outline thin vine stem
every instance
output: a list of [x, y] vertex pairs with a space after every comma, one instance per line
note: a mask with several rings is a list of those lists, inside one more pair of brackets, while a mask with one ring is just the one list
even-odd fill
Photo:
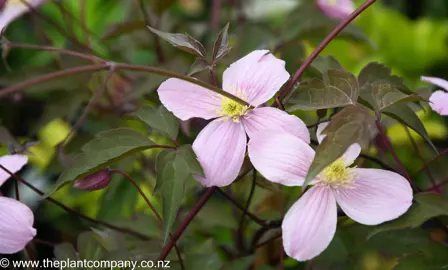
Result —
[[[364, 11], [369, 7], [377, 1], [375, 0], [368, 0], [357, 9], [338, 25], [319, 45], [305, 61], [299, 68], [294, 75], [285, 88], [282, 89], [278, 96], [279, 98], [278, 100], [281, 102], [294, 90], [292, 89], [297, 82], [301, 76], [305, 71], [318, 56], [329, 44], [338, 34], [342, 31], [355, 19]], [[274, 103], [274, 107], [278, 107], [282, 104]]]
[[[56, 205], [64, 210], [81, 218], [89, 222], [114, 230], [131, 235], [143, 240], [148, 240], [151, 239], [147, 236], [138, 232], [125, 228], [120, 227], [106, 222], [94, 219], [76, 211], [54, 199], [50, 197], [45, 197], [45, 201], [46, 200]], [[40, 196], [44, 196], [44, 192], [40, 190], [33, 185], [22, 178], [14, 174], [2, 165], [0, 163], [0, 168], [2, 169], [15, 179], [15, 180], [20, 182], [32, 190]]]

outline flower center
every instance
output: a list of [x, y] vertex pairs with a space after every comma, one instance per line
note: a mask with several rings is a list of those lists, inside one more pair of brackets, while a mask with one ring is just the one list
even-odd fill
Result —
[[[243, 116], [247, 113], [249, 106], [245, 105], [243, 105], [233, 100], [226, 97], [221, 98], [221, 107], [216, 111], [220, 114], [219, 115], [230, 118], [235, 122], [239, 122], [239, 117]], [[237, 90], [239, 91], [234, 91], [234, 95], [244, 100], [245, 100], [246, 96], [244, 91], [242, 90]]]
[[331, 187], [337, 190], [339, 187], [346, 188], [353, 188], [354, 173], [352, 168], [347, 168], [343, 158], [339, 158], [334, 162], [322, 171], [320, 175], [319, 175], [321, 180], [320, 184]]

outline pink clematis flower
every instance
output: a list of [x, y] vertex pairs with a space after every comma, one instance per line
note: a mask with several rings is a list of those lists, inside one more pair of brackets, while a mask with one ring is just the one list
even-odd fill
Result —
[[[25, 204], [13, 199], [0, 196], [0, 254], [12, 254], [24, 249], [28, 242], [32, 240], [36, 234], [36, 231], [33, 227], [34, 218], [33, 213]], [[18, 155], [12, 155], [0, 157], [0, 164], [13, 173], [18, 171], [26, 164], [28, 160], [26, 156]], [[10, 176], [8, 173], [4, 171], [0, 167], [0, 187]]]
[[[309, 260], [317, 256], [327, 248], [335, 234], [337, 221], [337, 203], [349, 218], [366, 225], [376, 225], [397, 218], [406, 212], [412, 203], [413, 196], [411, 187], [407, 180], [400, 175], [389, 171], [377, 169], [353, 168], [348, 167], [355, 161], [361, 150], [359, 144], [353, 144], [343, 156], [325, 169], [312, 182], [312, 187], [290, 208], [284, 218], [282, 226], [283, 243], [286, 253], [291, 257], [299, 261]], [[271, 130], [263, 130], [255, 135], [249, 143], [248, 150], [252, 163], [258, 171], [271, 181], [291, 186], [298, 186], [302, 185], [315, 154], [314, 150], [306, 143], [298, 138], [285, 132], [281, 133]], [[318, 134], [319, 143], [326, 136], [320, 134], [327, 124], [319, 125]]]
[[202, 87], [182, 80], [171, 78], [161, 84], [158, 90], [159, 97], [164, 106], [182, 120], [198, 117], [205, 119], [217, 118], [207, 125], [200, 133], [193, 144], [193, 148], [204, 170], [205, 178], [199, 177], [195, 178], [207, 187], [214, 186], [227, 186], [235, 180], [243, 163], [246, 150], [247, 139], [246, 132], [250, 139], [255, 132], [267, 128], [277, 126], [308, 142], [310, 140], [308, 131], [304, 123], [298, 118], [275, 108], [267, 107], [257, 107], [268, 101], [288, 79], [289, 75], [285, 68], [285, 62], [276, 58], [266, 50], [256, 50], [231, 65], [223, 74], [223, 89], [249, 103], [254, 109], [240, 104], [232, 100], [210, 91]]
[[[5, 4], [4, 5], [0, 11], [0, 30], [4, 29], [6, 26], [14, 20], [30, 10], [31, 9], [20, 0], [6, 0]], [[27, 3], [31, 6], [35, 8], [42, 4], [42, 3], [47, 0], [26, 0]]]
[[317, 0], [317, 3], [320, 8], [328, 17], [339, 20], [345, 19], [348, 16], [356, 9], [352, 0]]
[[440, 78], [431, 77], [427, 77], [423, 76], [421, 79], [424, 81], [438, 86], [445, 90], [445, 91], [441, 90], [434, 92], [431, 96], [429, 100], [430, 102], [429, 104], [431, 108], [439, 114], [444, 116], [448, 116], [448, 81], [445, 80]]

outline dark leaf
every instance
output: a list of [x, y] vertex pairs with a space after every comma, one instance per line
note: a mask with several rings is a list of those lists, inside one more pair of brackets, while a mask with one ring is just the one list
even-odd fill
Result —
[[210, 67], [210, 66], [207, 60], [198, 57], [192, 65], [188, 74], [188, 76], [191, 76], [197, 73], [201, 72], [206, 69], [209, 69]]
[[290, 99], [291, 106], [287, 110], [291, 112], [298, 110], [311, 110], [332, 108], [350, 105], [355, 105], [357, 102], [359, 92], [359, 88], [357, 80], [355, 76], [343, 70], [331, 69], [325, 73], [323, 80], [316, 78], [314, 78], [300, 85]]
[[160, 16], [162, 14], [172, 5], [174, 4], [176, 0], [155, 0], [157, 1], [152, 1], [152, 9], [154, 12], [155, 13]]
[[250, 256], [236, 259], [230, 262], [226, 263], [221, 269], [222, 270], [245, 270], [247, 269], [254, 263], [255, 259], [255, 255]]
[[231, 49], [229, 45], [228, 33], [229, 27], [229, 23], [227, 23], [223, 29], [222, 29], [217, 38], [214, 45], [213, 54], [213, 63], [215, 64], [223, 57], [227, 54], [228, 54]]
[[334, 116], [328, 126], [324, 129], [323, 134], [327, 135], [320, 145], [316, 148], [316, 154], [308, 172], [303, 188], [305, 188], [312, 179], [317, 176], [320, 172], [339, 158], [345, 153], [349, 146], [355, 143], [362, 145], [369, 141], [373, 134], [373, 130], [375, 127], [375, 118], [368, 113], [365, 109], [357, 106], [350, 106], [345, 108], [340, 112]]
[[149, 106], [142, 106], [135, 114], [138, 118], [145, 122], [149, 126], [157, 130], [164, 133], [174, 140], [177, 138], [179, 129], [179, 122], [177, 118], [163, 106], [161, 104], [158, 108], [154, 108]]
[[163, 39], [171, 43], [175, 47], [180, 49], [184, 51], [205, 59], [206, 53], [205, 49], [201, 43], [193, 38], [186, 34], [171, 33], [163, 32], [148, 26], [149, 30]]
[[151, 148], [155, 144], [145, 136], [131, 129], [120, 128], [99, 133], [96, 138], [86, 144], [82, 148], [82, 152], [75, 156], [72, 166], [60, 175], [55, 186], [50, 192], [46, 193], [48, 197], [64, 184], [93, 173], [106, 167], [112, 163], [138, 152]]
[[383, 224], [378, 226], [370, 233], [368, 237], [371, 237], [381, 232], [392, 230], [396, 230], [408, 228], [415, 228], [421, 226], [425, 222], [431, 218], [443, 215], [448, 215], [448, 200], [439, 194], [431, 193], [422, 193], [414, 195], [414, 199], [415, 203], [411, 207], [405, 214], [397, 219]]

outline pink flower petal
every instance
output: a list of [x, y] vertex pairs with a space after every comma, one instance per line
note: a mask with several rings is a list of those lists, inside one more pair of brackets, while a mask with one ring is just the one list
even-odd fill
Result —
[[[23, 155], [6, 155], [8, 156], [4, 156], [0, 157], [0, 164], [10, 171], [11, 173], [15, 173], [21, 170], [23, 166], [27, 164], [28, 161], [28, 157]], [[7, 180], [11, 177], [10, 176], [7, 172], [0, 168], [0, 186], [2, 186], [6, 180]]]
[[336, 202], [332, 191], [328, 188], [321, 186], [314, 186], [301, 197], [289, 210], [285, 216], [282, 226], [283, 245], [287, 255], [299, 261], [304, 261], [309, 260], [317, 256], [327, 248], [335, 234], [337, 222], [337, 211]]
[[328, 17], [333, 18], [339, 20], [345, 19], [348, 16], [356, 9], [352, 0], [318, 0], [317, 3], [318, 5], [321, 9]]
[[274, 182], [289, 186], [298, 186], [302, 185], [315, 154], [313, 149], [307, 143], [291, 134], [286, 132], [280, 132], [277, 130], [270, 129], [257, 132], [251, 139], [248, 146], [248, 151], [250, 159], [255, 168], [267, 179]]
[[421, 79], [423, 81], [433, 84], [442, 88], [448, 91], [448, 81], [445, 80], [440, 78], [432, 77], [422, 76]]
[[184, 121], [194, 117], [198, 117], [208, 119], [219, 117], [218, 111], [221, 106], [221, 96], [202, 87], [176, 78], [171, 78], [162, 83], [158, 89], [158, 93], [160, 100], [165, 107], [180, 119]]
[[376, 225], [397, 218], [406, 212], [412, 203], [413, 196], [412, 189], [408, 181], [403, 177], [396, 173], [384, 170], [376, 169], [360, 169], [356, 168], [355, 171], [356, 176], [353, 189], [338, 189], [335, 195], [337, 201], [343, 210], [349, 217], [358, 222], [367, 225]]
[[223, 89], [228, 92], [234, 94], [244, 93], [243, 94], [242, 98], [252, 105], [257, 106], [267, 101], [272, 98], [285, 82], [289, 79], [289, 75], [285, 68], [285, 62], [275, 57], [266, 50], [256, 50], [247, 55], [231, 65], [223, 74]]
[[27, 243], [33, 239], [36, 234], [36, 230], [33, 227], [34, 217], [32, 211], [27, 206], [22, 203], [12, 199], [4, 197], [0, 197], [0, 254], [12, 254], [24, 249]]
[[193, 148], [204, 171], [205, 178], [199, 177], [195, 178], [207, 187], [216, 186], [226, 186], [230, 184], [236, 179], [241, 168], [244, 160], [246, 150], [247, 138], [242, 124], [221, 118], [213, 121], [204, 128], [197, 137], [193, 144]]
[[288, 132], [296, 136], [304, 141], [308, 144], [310, 143], [310, 137], [309, 132], [306, 126], [301, 119], [297, 117], [275, 108], [267, 107], [253, 109], [248, 112], [245, 117], [242, 118], [242, 122], [249, 137], [250, 138], [257, 132], [261, 130], [268, 129], [282, 128], [283, 130]]
[[[355, 143], [350, 146], [347, 150], [344, 155], [344, 160], [347, 166], [350, 166], [356, 159], [360, 154], [361, 152], [361, 146], [357, 143]], [[325, 122], [320, 124], [319, 123], [317, 130], [317, 134], [316, 134], [319, 144], [323, 141], [326, 136], [327, 135], [322, 134], [322, 131], [328, 126], [329, 122]]]
[[437, 91], [433, 93], [429, 99], [430, 103], [429, 104], [431, 108], [439, 114], [443, 116], [448, 116], [448, 93], [443, 91]]
[[[29, 11], [29, 8], [24, 4], [20, 2], [22, 1], [16, 1], [6, 0], [6, 4], [4, 8], [0, 13], [0, 31], [17, 18]], [[28, 3], [33, 7], [37, 7], [47, 0], [28, 0]]]

